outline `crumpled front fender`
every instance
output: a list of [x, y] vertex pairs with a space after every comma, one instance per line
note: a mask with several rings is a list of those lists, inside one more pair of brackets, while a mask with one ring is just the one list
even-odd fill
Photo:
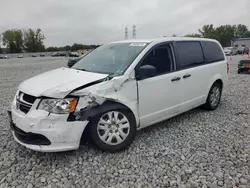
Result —
[[81, 90], [75, 91], [72, 95], [80, 96], [75, 112], [76, 119], [81, 121], [90, 119], [91, 118], [98, 114], [108, 110], [125, 108], [130, 110], [134, 114], [135, 120], [137, 125], [139, 125], [138, 106], [137, 83], [135, 79], [127, 76], [120, 77], [116, 77], [111, 80], [105, 81], [100, 83]]

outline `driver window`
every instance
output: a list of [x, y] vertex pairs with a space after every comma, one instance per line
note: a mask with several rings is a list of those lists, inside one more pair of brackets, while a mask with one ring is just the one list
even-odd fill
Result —
[[170, 72], [173, 70], [173, 61], [171, 48], [169, 44], [165, 44], [157, 47], [150, 52], [144, 60], [141, 66], [146, 65], [150, 65], [155, 67], [156, 69], [156, 74], [158, 75]]

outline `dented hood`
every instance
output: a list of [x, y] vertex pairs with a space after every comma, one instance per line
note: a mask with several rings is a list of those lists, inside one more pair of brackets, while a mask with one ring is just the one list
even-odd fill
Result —
[[84, 85], [88, 84], [88, 85], [92, 83], [105, 78], [109, 75], [84, 71], [63, 67], [61, 68], [55, 69], [41, 74], [31, 78], [21, 83], [19, 87], [19, 90], [23, 92], [37, 97], [44, 96], [56, 98], [63, 98], [68, 95], [71, 91], [75, 89], [83, 86], [84, 88]]

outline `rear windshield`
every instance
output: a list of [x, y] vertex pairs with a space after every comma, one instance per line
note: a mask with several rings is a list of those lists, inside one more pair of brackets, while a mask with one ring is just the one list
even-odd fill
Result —
[[136, 43], [114, 43], [103, 45], [89, 53], [73, 66], [72, 68], [75, 69], [92, 72], [108, 74], [111, 76], [117, 76], [122, 75], [135, 59], [142, 51], [148, 44], [149, 43], [134, 42]]

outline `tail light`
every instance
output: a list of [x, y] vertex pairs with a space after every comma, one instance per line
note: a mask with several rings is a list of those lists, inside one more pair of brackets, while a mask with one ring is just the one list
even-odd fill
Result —
[[229, 62], [227, 60], [227, 74], [229, 74]]

